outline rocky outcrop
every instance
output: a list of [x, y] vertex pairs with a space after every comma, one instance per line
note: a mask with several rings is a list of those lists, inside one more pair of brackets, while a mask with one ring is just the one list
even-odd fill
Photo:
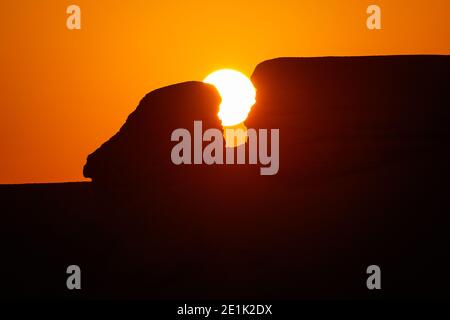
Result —
[[419, 157], [432, 153], [439, 159], [448, 154], [444, 144], [449, 144], [450, 130], [450, 92], [447, 87], [450, 80], [450, 56], [376, 56], [368, 57], [280, 58], [263, 62], [257, 66], [252, 76], [252, 80], [257, 90], [256, 102], [246, 123], [248, 127], [267, 128], [280, 128], [280, 177], [295, 177], [296, 181], [313, 180], [347, 174], [381, 166], [394, 162], [402, 162], [407, 165]]
[[[2, 292], [5, 297], [52, 298], [191, 300], [222, 299], [232, 300], [361, 299], [449, 298], [450, 276], [449, 234], [450, 206], [448, 183], [450, 179], [449, 116], [449, 57], [431, 56], [405, 56], [398, 57], [294, 58], [265, 61], [257, 67], [252, 78], [257, 90], [257, 101], [246, 123], [249, 128], [280, 128], [280, 172], [273, 176], [262, 176], [250, 167], [233, 165], [203, 166], [176, 166], [170, 162], [170, 134], [174, 128], [192, 128], [193, 120], [202, 120], [204, 127], [221, 127], [216, 115], [220, 99], [214, 88], [198, 82], [184, 83], [156, 90], [145, 97], [117, 134], [88, 157], [84, 172], [94, 183], [0, 187], [2, 209], [1, 240], [6, 244], [2, 254]], [[64, 269], [74, 262], [82, 268], [82, 296], [66, 289]], [[372, 263], [381, 267], [382, 290], [368, 290], [366, 269]], [[120, 191], [116, 194], [96, 189], [97, 185]], [[146, 187], [128, 188], [143, 182]], [[176, 192], [167, 186], [182, 187]], [[124, 182], [127, 188], [115, 188]]]
[[217, 116], [218, 108], [221, 100], [219, 94], [213, 86], [199, 82], [186, 82], [162, 88], [151, 92], [142, 99], [135, 111], [131, 113], [122, 128], [110, 139], [89, 156], [83, 172], [85, 177], [92, 178], [93, 182], [104, 185], [147, 183], [157, 185], [170, 176], [170, 168], [176, 167], [171, 162], [171, 149], [174, 144], [171, 140], [172, 130], [179, 128], [192, 128], [194, 120], [202, 120], [204, 128], [222, 128]]
[[[448, 85], [450, 76], [448, 56], [378, 56], [366, 57], [281, 58], [263, 62], [257, 66], [251, 78], [257, 90], [257, 100], [245, 124], [250, 128], [280, 129], [280, 172], [275, 176], [270, 178], [270, 182], [292, 179], [303, 181], [332, 177], [377, 167], [394, 162], [409, 162], [422, 155], [437, 152], [446, 152], [441, 143], [448, 143], [450, 118]], [[221, 179], [240, 179], [246, 175], [245, 179], [261, 179], [268, 181], [268, 177], [261, 178], [256, 170], [239, 166], [174, 166], [170, 160], [170, 151], [174, 144], [170, 140], [171, 132], [178, 127], [192, 129], [194, 120], [202, 120], [204, 130], [210, 127], [221, 128], [217, 114], [220, 98], [214, 87], [198, 82], [188, 82], [155, 90], [144, 97], [137, 108], [129, 117], [119, 132], [88, 157], [83, 174], [98, 184], [104, 184], [147, 182], [151, 184], [184, 180], [183, 174], [195, 180], [211, 180], [211, 175], [219, 174]]]

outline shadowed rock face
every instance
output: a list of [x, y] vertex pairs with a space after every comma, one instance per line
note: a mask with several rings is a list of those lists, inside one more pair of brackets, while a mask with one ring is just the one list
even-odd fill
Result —
[[[236, 299], [388, 298], [429, 297], [448, 298], [450, 285], [449, 226], [450, 203], [448, 182], [450, 178], [449, 117], [449, 57], [431, 56], [396, 57], [294, 58], [265, 61], [257, 67], [252, 77], [257, 90], [257, 101], [246, 123], [249, 128], [280, 128], [280, 172], [274, 176], [259, 176], [259, 167], [237, 166], [175, 166], [170, 161], [171, 133], [174, 128], [191, 128], [193, 120], [203, 120], [204, 127], [221, 127], [216, 115], [220, 99], [214, 88], [198, 82], [190, 82], [159, 89], [147, 95], [117, 134], [89, 156], [84, 172], [94, 183], [58, 185], [5, 186], [0, 189], [4, 243], [10, 244], [2, 251], [2, 266], [6, 268], [1, 294], [13, 296], [87, 298], [93, 297], [197, 299], [217, 298]], [[65, 288], [65, 268], [74, 263], [81, 265], [83, 288], [78, 296]], [[375, 292], [366, 288], [366, 269], [371, 263], [381, 266], [382, 291]], [[148, 185], [113, 195], [92, 186], [107, 185], [115, 192], [117, 184], [135, 184], [143, 181]], [[177, 193], [160, 186], [164, 183], [182, 186]], [[27, 277], [31, 265], [36, 276]]]
[[170, 175], [170, 167], [176, 171], [176, 166], [171, 163], [171, 148], [175, 143], [171, 142], [171, 135], [173, 130], [179, 128], [186, 128], [192, 132], [193, 120], [202, 120], [204, 130], [211, 128], [221, 128], [220, 121], [217, 116], [218, 108], [221, 98], [214, 87], [200, 82], [186, 82], [158, 89], [146, 95], [141, 101], [135, 111], [131, 113], [122, 128], [109, 140], [89, 156], [83, 172], [85, 177], [92, 178], [93, 182], [103, 185], [114, 184], [142, 183], [159, 184]]
[[[446, 152], [443, 144], [448, 143], [450, 118], [448, 85], [450, 77], [448, 56], [380, 56], [368, 57], [282, 58], [266, 61], [258, 65], [251, 78], [257, 90], [257, 100], [245, 124], [250, 128], [280, 128], [280, 172], [274, 177], [259, 177], [259, 166], [174, 166], [170, 160], [170, 151], [174, 144], [169, 138], [175, 128], [187, 128], [192, 132], [193, 120], [203, 120], [203, 130], [210, 128], [221, 128], [217, 114], [220, 98], [214, 87], [198, 82], [188, 82], [167, 87], [153, 91], [144, 98], [117, 134], [89, 156], [84, 171], [85, 176], [102, 185], [129, 184], [179, 183], [183, 180], [198, 181], [201, 185], [206, 181], [224, 179], [235, 185], [238, 180], [255, 179], [260, 183], [291, 180], [316, 181], [381, 166], [387, 163], [409, 161], [426, 154]], [[220, 180], [217, 185], [226, 188]]]
[[251, 78], [257, 90], [256, 102], [246, 123], [248, 127], [263, 128], [280, 128], [280, 179], [294, 176], [299, 181], [337, 176], [381, 166], [393, 162], [402, 162], [406, 165], [420, 157], [432, 153], [439, 159], [440, 155], [447, 155], [450, 132], [450, 92], [447, 87], [450, 82], [450, 58], [446, 56], [379, 56], [369, 57], [282, 58], [266, 61], [258, 65]]

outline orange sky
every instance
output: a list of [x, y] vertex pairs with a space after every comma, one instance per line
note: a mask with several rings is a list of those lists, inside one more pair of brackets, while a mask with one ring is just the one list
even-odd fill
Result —
[[[306, 0], [168, 1], [136, 0], [118, 1], [108, 0], [46, 1], [2, 0], [0, 8], [1, 69], [0, 86], [0, 183], [18, 183], [72, 181], [83, 180], [82, 171], [86, 156], [117, 131], [127, 117], [146, 93], [159, 87], [188, 80], [201, 80], [210, 72], [223, 67], [234, 68], [250, 75], [256, 64], [266, 59], [283, 56], [365, 55], [378, 54], [450, 54], [450, 1], [446, 0], [375, 0], [371, 1], [355, 0]], [[382, 11], [382, 30], [370, 31], [366, 28], [366, 9], [369, 4], [378, 4]], [[82, 29], [71, 31], [66, 28], [66, 7], [71, 4], [80, 5], [82, 12]]]

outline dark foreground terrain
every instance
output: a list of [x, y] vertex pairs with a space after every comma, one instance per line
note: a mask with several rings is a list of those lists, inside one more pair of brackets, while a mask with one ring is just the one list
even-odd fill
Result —
[[[251, 79], [258, 90], [257, 101], [246, 123], [249, 128], [280, 128], [280, 170], [276, 176], [259, 176], [259, 166], [174, 166], [170, 161], [170, 131], [178, 127], [192, 128], [192, 120], [204, 120], [208, 127], [218, 127], [214, 116], [219, 100], [214, 89], [204, 84], [192, 82], [160, 89], [146, 96], [118, 133], [89, 157], [83, 172], [94, 182], [82, 183], [0, 186], [2, 259], [1, 295], [5, 297], [112, 298], [267, 298], [290, 299], [334, 298], [450, 298], [449, 222], [450, 204], [449, 58], [445, 56], [405, 56], [398, 57], [322, 58], [295, 58], [266, 61], [257, 67]], [[78, 264], [82, 271], [82, 291], [74, 292], [66, 289], [66, 266]], [[366, 268], [373, 264], [381, 266], [381, 291], [369, 291], [366, 286]], [[186, 110], [186, 100], [196, 104], [194, 111]]]
[[[401, 166], [392, 166], [335, 179], [318, 185], [281, 189], [266, 193], [263, 200], [248, 198], [248, 203], [240, 203], [233, 207], [218, 200], [201, 201], [194, 195], [176, 199], [164, 198], [156, 202], [117, 195], [113, 199], [97, 194], [91, 183], [56, 184], [1, 187], [2, 222], [2, 297], [72, 297], [179, 298], [327, 298], [362, 297], [449, 297], [448, 222], [448, 199], [432, 190], [442, 187], [428, 177], [426, 168], [416, 168], [422, 182], [428, 181], [427, 187], [412, 187], [411, 172], [402, 170]], [[382, 292], [369, 292], [366, 288], [366, 267], [377, 263], [382, 269]], [[82, 292], [69, 292], [66, 288], [66, 266], [78, 264], [82, 270]], [[394, 184], [383, 184], [393, 173], [403, 175], [405, 181]]]

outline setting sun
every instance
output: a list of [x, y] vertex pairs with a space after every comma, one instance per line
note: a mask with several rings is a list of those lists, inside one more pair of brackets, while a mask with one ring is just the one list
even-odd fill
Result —
[[221, 120], [224, 127], [229, 127], [238, 125], [244, 122], [255, 102], [256, 90], [249, 78], [237, 71], [229, 69], [224, 69], [213, 72], [204, 79], [204, 82], [215, 86], [221, 96], [222, 100], [218, 115]]

